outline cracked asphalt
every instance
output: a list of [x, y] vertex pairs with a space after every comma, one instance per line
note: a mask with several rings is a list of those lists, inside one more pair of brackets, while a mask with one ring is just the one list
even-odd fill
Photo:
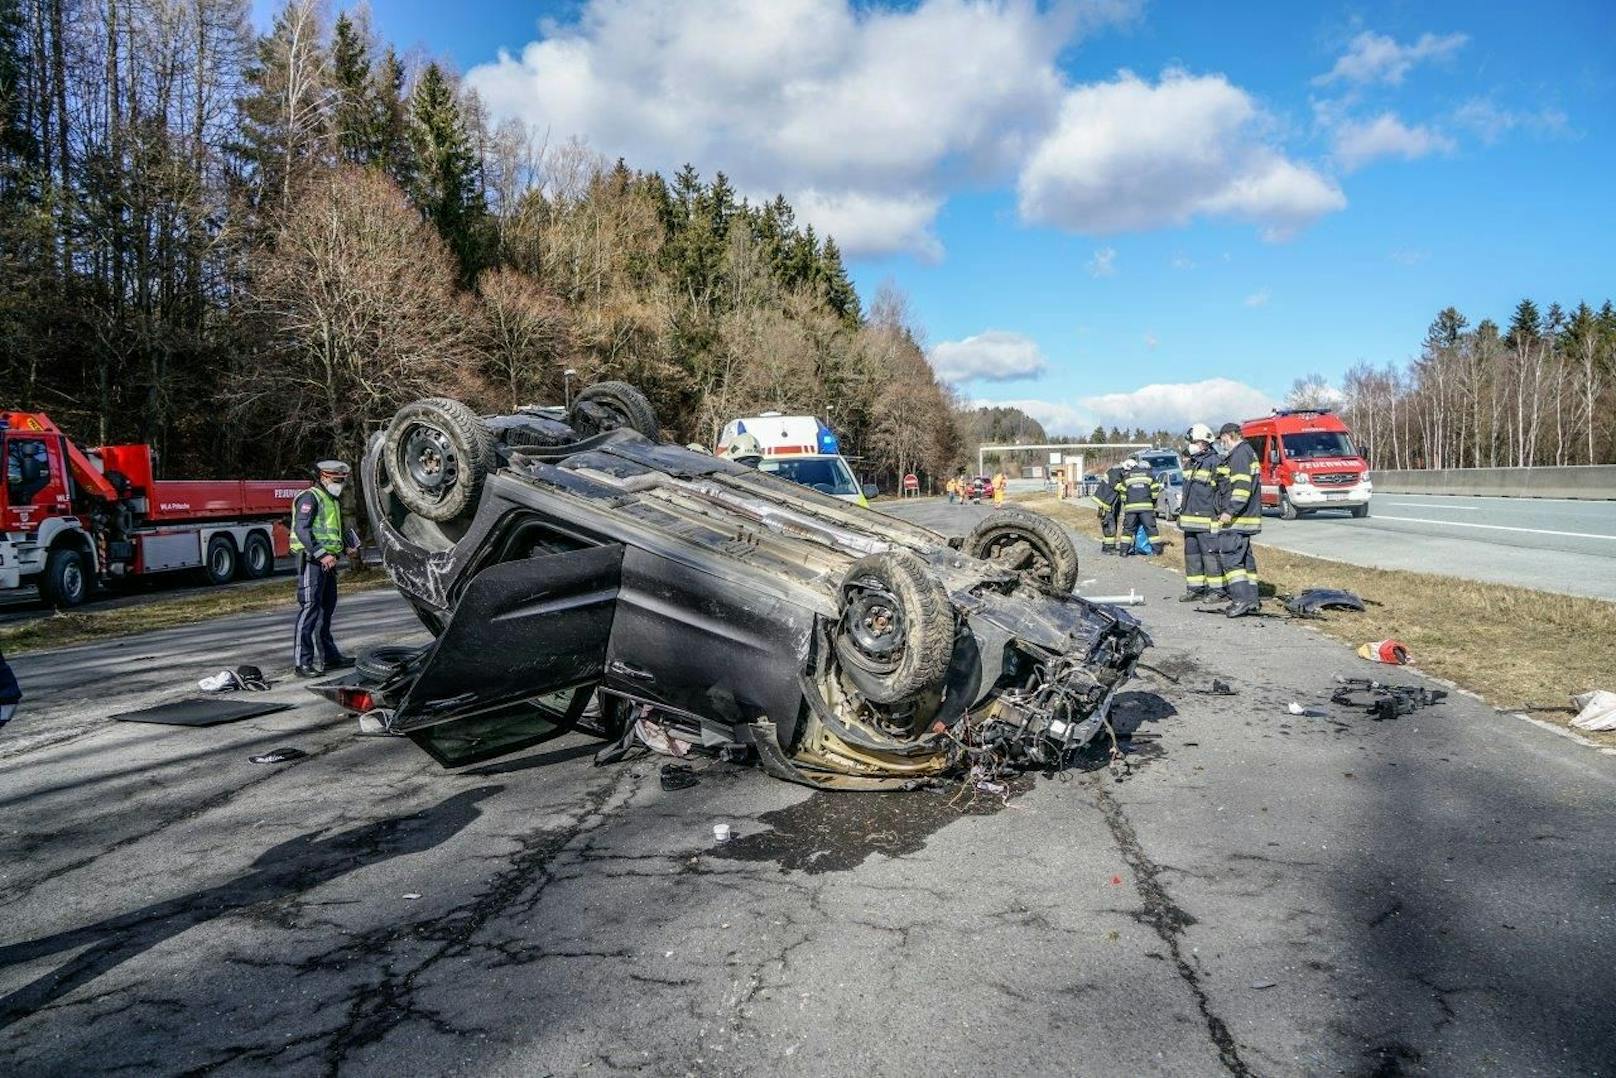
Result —
[[[1338, 644], [1276, 617], [1230, 623], [1175, 602], [1178, 577], [1141, 559], [1102, 559], [1085, 551], [1083, 592], [1142, 591], [1157, 646], [1117, 717], [1135, 752], [1121, 782], [1099, 764], [1023, 783], [1007, 806], [945, 792], [883, 795], [813, 793], [725, 763], [696, 761], [699, 786], [662, 790], [656, 758], [596, 769], [591, 739], [569, 733], [518, 755], [448, 773], [406, 741], [360, 738], [330, 709], [285, 680], [272, 693], [297, 709], [206, 730], [110, 722], [109, 713], [182, 695], [188, 681], [241, 661], [284, 675], [288, 614], [255, 615], [18, 659], [28, 704], [0, 741], [0, 1051], [9, 1073], [571, 1074], [634, 1071], [655, 1074], [1611, 1074], [1616, 1030], [1602, 1012], [1616, 958], [1616, 761], [1464, 698], [1383, 724], [1327, 704], [1333, 674], [1382, 674]], [[374, 593], [343, 600], [337, 634], [349, 647], [420, 634], [396, 596]], [[924, 502], [902, 511], [956, 532], [989, 510]], [[287, 744], [310, 754], [289, 764], [253, 765], [247, 756]], [[1323, 720], [1287, 715], [1290, 700], [1325, 708]], [[1200, 695], [1213, 676], [1231, 683], [1236, 697]], [[737, 838], [715, 846], [712, 823], [730, 822]]]

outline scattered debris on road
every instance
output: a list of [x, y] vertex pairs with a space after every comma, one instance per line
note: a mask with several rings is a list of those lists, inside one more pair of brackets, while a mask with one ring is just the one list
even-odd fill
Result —
[[1316, 617], [1319, 611], [1327, 609], [1351, 610], [1361, 612], [1367, 608], [1363, 599], [1351, 592], [1339, 589], [1325, 588], [1309, 588], [1286, 601], [1284, 605], [1293, 615], [1300, 617]]
[[1581, 729], [1591, 731], [1605, 731], [1616, 730], [1616, 692], [1604, 690], [1597, 690], [1590, 692], [1572, 696], [1573, 704], [1580, 709], [1571, 724]]
[[1376, 722], [1390, 720], [1442, 702], [1449, 694], [1444, 690], [1428, 689], [1422, 686], [1404, 686], [1386, 685], [1370, 679], [1349, 677], [1338, 677], [1339, 688], [1332, 694], [1331, 702], [1342, 706], [1365, 709]]
[[117, 721], [200, 727], [209, 726], [251, 718], [291, 709], [294, 705], [290, 703], [238, 700], [191, 699], [171, 702], [140, 710], [116, 714], [111, 717]]
[[198, 686], [203, 692], [218, 693], [242, 690], [255, 691], [268, 691], [270, 686], [259, 667], [252, 665], [242, 665], [233, 670], [221, 670], [217, 674], [198, 680]]
[[1287, 707], [1288, 713], [1295, 716], [1322, 718], [1327, 716], [1326, 712], [1317, 708], [1304, 706], [1292, 700]]
[[249, 761], [255, 764], [277, 764], [306, 758], [308, 754], [302, 750], [295, 747], [283, 747], [261, 754], [250, 756]]
[[672, 763], [663, 765], [660, 771], [659, 779], [661, 788], [666, 791], [674, 791], [686, 789], [698, 785], [700, 780], [688, 765]]
[[1393, 665], [1406, 665], [1413, 662], [1413, 657], [1406, 645], [1394, 639], [1388, 639], [1366, 643], [1358, 648], [1357, 652], [1360, 657], [1376, 662]]

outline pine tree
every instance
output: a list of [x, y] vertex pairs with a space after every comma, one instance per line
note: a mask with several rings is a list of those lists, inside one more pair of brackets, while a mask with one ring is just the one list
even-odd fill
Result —
[[362, 166], [378, 165], [380, 154], [379, 138], [383, 124], [369, 57], [369, 46], [364, 31], [346, 12], [338, 17], [334, 26], [332, 53], [332, 70], [334, 87], [339, 96], [334, 115], [337, 139], [341, 155], [351, 163]]
[[819, 275], [822, 281], [822, 293], [828, 306], [852, 328], [856, 328], [861, 318], [860, 302], [855, 288], [848, 275], [837, 245], [832, 237], [827, 237], [820, 254], [820, 268]]
[[377, 127], [374, 136], [375, 162], [403, 188], [410, 189], [413, 179], [413, 155], [410, 142], [409, 117], [404, 93], [405, 71], [393, 48], [389, 46], [372, 73], [372, 98], [375, 103], [375, 120]]
[[437, 63], [431, 63], [425, 68], [410, 100], [410, 139], [414, 160], [412, 196], [418, 209], [432, 222], [459, 259], [465, 281], [473, 280], [486, 262], [489, 237], [487, 213], [480, 190], [477, 158], [474, 154], [452, 83]]

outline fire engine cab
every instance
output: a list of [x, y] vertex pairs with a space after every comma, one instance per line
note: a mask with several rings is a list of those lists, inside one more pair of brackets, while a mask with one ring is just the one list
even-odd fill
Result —
[[5, 486], [0, 492], [0, 592], [36, 583], [44, 601], [60, 607], [78, 606], [96, 583], [182, 569], [200, 569], [211, 583], [220, 584], [237, 577], [260, 578], [272, 573], [276, 556], [288, 553], [290, 502], [308, 484], [295, 480], [176, 481], [155, 479], [154, 452], [147, 444], [111, 445], [86, 450], [73, 442], [43, 413], [0, 411], [0, 444], [6, 468]]
[[1242, 422], [1242, 435], [1255, 452], [1261, 466], [1261, 504], [1279, 508], [1283, 519], [1292, 520], [1320, 509], [1345, 508], [1355, 517], [1367, 517], [1372, 490], [1368, 463], [1355, 446], [1349, 428], [1331, 409], [1276, 409], [1270, 416]]

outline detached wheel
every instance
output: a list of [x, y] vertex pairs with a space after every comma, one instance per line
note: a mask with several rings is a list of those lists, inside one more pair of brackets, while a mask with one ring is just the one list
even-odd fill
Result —
[[454, 519], [473, 509], [487, 475], [496, 466], [493, 436], [478, 416], [460, 402], [444, 398], [424, 398], [398, 410], [385, 435], [384, 458], [394, 492], [407, 509], [427, 519], [440, 522]]
[[239, 572], [244, 579], [254, 580], [265, 578], [273, 571], [275, 559], [272, 545], [268, 537], [261, 532], [252, 532], [246, 538], [239, 562]]
[[868, 700], [879, 705], [904, 702], [940, 685], [947, 671], [953, 648], [956, 616], [945, 592], [920, 559], [907, 551], [892, 551], [863, 558], [850, 568], [841, 586], [842, 614], [837, 633], [836, 652], [845, 672]]
[[1078, 553], [1070, 537], [1060, 525], [1050, 518], [1027, 510], [1011, 507], [1000, 510], [977, 525], [968, 536], [963, 546], [964, 553], [1024, 573], [1043, 585], [1062, 593], [1070, 593], [1076, 585], [1079, 574]]
[[44, 571], [38, 579], [39, 594], [47, 604], [59, 608], [67, 608], [79, 606], [88, 595], [89, 581], [85, 573], [83, 556], [79, 551], [70, 549], [57, 549], [49, 552]]
[[1281, 518], [1288, 521], [1292, 521], [1297, 519], [1302, 515], [1290, 498], [1287, 491], [1283, 489], [1280, 492], [1280, 508]]
[[229, 536], [221, 534], [212, 537], [209, 541], [206, 552], [203, 569], [205, 577], [209, 583], [216, 586], [228, 583], [235, 577], [237, 566], [237, 553], [233, 542]]
[[430, 646], [420, 647], [397, 645], [383, 645], [363, 651], [356, 660], [355, 668], [358, 673], [373, 682], [378, 683], [386, 682], [424, 654]]
[[583, 389], [574, 400], [568, 411], [568, 421], [581, 437], [590, 437], [616, 429], [632, 429], [654, 441], [659, 440], [659, 428], [654, 410], [646, 397], [635, 387], [623, 382], [602, 382]]

